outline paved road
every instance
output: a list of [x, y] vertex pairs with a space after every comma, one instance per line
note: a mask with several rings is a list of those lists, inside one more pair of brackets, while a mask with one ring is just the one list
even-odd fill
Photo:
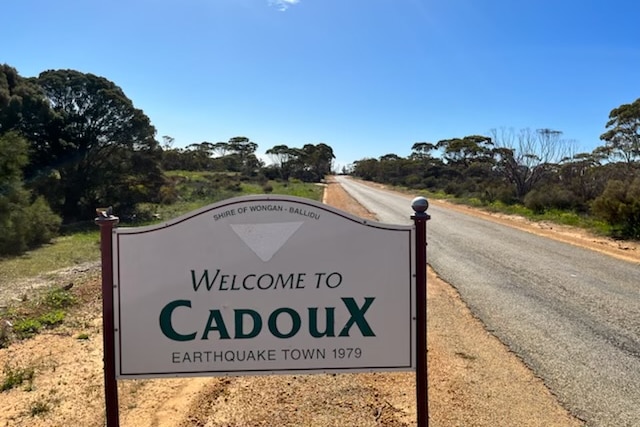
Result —
[[[640, 426], [640, 265], [615, 259], [595, 252], [551, 240], [443, 208], [432, 206], [428, 211], [431, 216], [428, 226], [428, 262], [441, 277], [456, 288], [475, 315], [541, 378], [567, 409], [591, 426], [606, 427]], [[379, 191], [339, 176], [339, 181], [347, 191], [371, 211], [378, 214], [381, 222], [407, 224], [412, 213], [410, 198]]]

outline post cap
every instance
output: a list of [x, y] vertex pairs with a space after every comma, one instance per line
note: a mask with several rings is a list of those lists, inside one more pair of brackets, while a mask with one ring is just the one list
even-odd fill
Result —
[[413, 209], [416, 213], [425, 213], [429, 206], [428, 200], [424, 197], [420, 196], [413, 198], [411, 205]]

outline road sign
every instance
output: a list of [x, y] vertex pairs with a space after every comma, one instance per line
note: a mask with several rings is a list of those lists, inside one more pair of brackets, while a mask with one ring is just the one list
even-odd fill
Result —
[[163, 224], [133, 228], [116, 228], [113, 232], [113, 260], [115, 320], [116, 373], [118, 378], [131, 378], [289, 373], [394, 371], [416, 369], [414, 228], [367, 221], [315, 201], [294, 197], [273, 195], [233, 198], [195, 211]]

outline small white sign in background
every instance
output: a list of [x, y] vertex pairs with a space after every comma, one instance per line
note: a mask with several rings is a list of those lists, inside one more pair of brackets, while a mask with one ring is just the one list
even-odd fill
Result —
[[300, 198], [274, 195], [233, 198], [195, 211], [164, 224], [146, 227], [114, 229], [114, 277], [116, 368], [117, 378], [132, 378], [287, 373], [350, 372], [415, 370], [415, 302], [413, 253], [414, 227], [384, 224], [364, 220], [314, 201]]

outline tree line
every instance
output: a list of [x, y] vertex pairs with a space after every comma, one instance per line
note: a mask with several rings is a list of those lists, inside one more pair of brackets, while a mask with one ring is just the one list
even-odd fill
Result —
[[205, 170], [239, 172], [252, 176], [262, 174], [268, 179], [280, 179], [287, 180], [291, 178], [298, 179], [304, 182], [318, 182], [331, 172], [335, 156], [331, 147], [324, 143], [314, 144], [306, 144], [301, 148], [290, 147], [280, 144], [269, 149], [265, 152], [273, 162], [268, 166], [254, 154], [259, 146], [246, 137], [233, 137], [227, 142], [205, 142], [191, 144], [184, 148], [173, 148], [174, 138], [164, 135], [162, 167], [166, 170]]
[[267, 151], [278, 162], [267, 166], [255, 155], [258, 144], [243, 136], [233, 137], [227, 142], [191, 144], [185, 148], [173, 148], [173, 138], [165, 136], [162, 145], [156, 138], [156, 130], [144, 112], [136, 107], [119, 86], [104, 77], [72, 70], [47, 70], [32, 78], [24, 78], [11, 66], [4, 64], [0, 66], [0, 254], [18, 254], [29, 248], [48, 241], [58, 233], [61, 225], [90, 220], [95, 216], [95, 207], [111, 205], [120, 216], [134, 215], [140, 203], [172, 203], [176, 201], [175, 183], [163, 172], [176, 169], [232, 172], [260, 180], [294, 178], [310, 182], [319, 181], [330, 172], [334, 157], [333, 150], [327, 144], [306, 144], [301, 149], [279, 145]]
[[563, 139], [561, 131], [549, 129], [494, 129], [487, 135], [474, 135], [442, 140], [436, 143], [420, 142], [413, 144], [410, 155], [406, 157], [391, 154], [355, 161], [350, 173], [366, 180], [450, 194], [460, 198], [475, 199], [484, 204], [501, 203], [508, 205], [522, 204], [536, 213], [555, 210], [570, 211], [606, 222], [616, 237], [640, 239], [640, 98], [631, 103], [622, 105], [611, 110], [604, 132], [600, 137], [603, 144], [589, 153], [575, 153], [574, 142]]
[[[47, 70], [32, 78], [21, 77], [14, 67], [0, 64], [0, 255], [17, 253], [50, 240], [62, 225], [93, 219], [97, 206], [112, 205], [121, 217], [135, 214], [140, 203], [172, 203], [176, 201], [175, 181], [167, 177], [165, 170], [192, 170], [231, 173], [262, 182], [271, 179], [317, 182], [331, 172], [335, 156], [331, 147], [323, 143], [292, 147], [277, 145], [265, 151], [272, 161], [268, 166], [256, 155], [258, 144], [243, 136], [236, 136], [224, 142], [202, 142], [175, 149], [173, 138], [165, 135], [160, 143], [150, 120], [115, 83], [103, 77], [72, 70]], [[416, 142], [407, 158], [392, 154], [356, 161], [350, 169], [353, 174], [364, 179], [419, 189], [443, 192], [459, 197], [476, 199], [484, 203], [523, 204], [534, 211], [569, 210], [608, 222], [618, 237], [640, 238], [640, 99], [612, 109], [601, 138], [603, 144], [589, 153], [575, 153], [572, 142], [564, 139], [561, 132], [553, 129], [494, 129], [486, 135], [473, 135], [431, 142]]]

